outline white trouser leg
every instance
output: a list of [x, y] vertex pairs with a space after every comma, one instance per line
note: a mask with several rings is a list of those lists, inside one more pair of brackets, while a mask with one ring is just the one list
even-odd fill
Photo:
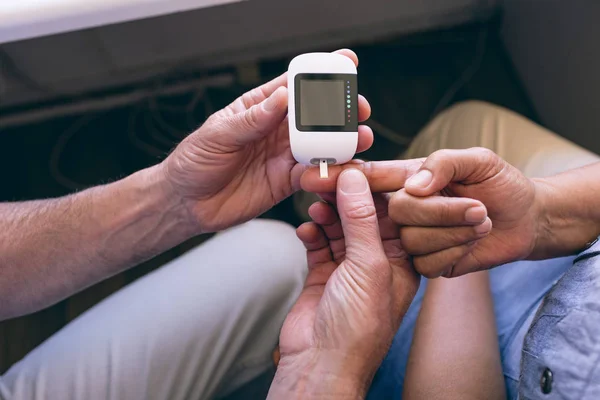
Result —
[[479, 101], [469, 101], [455, 105], [442, 113], [423, 129], [411, 144], [403, 158], [413, 158], [424, 157], [439, 149], [460, 149], [474, 147], [485, 147], [491, 149], [511, 164], [519, 169], [528, 177], [547, 177], [574, 168], [593, 163], [600, 160], [599, 156], [555, 134], [517, 114], [504, 108]]
[[205, 399], [230, 392], [264, 372], [272, 365], [271, 354], [277, 343], [280, 328], [287, 313], [302, 288], [306, 271], [305, 252], [292, 227], [276, 221], [256, 220], [222, 233], [195, 249], [111, 296], [78, 318], [33, 351], [0, 378], [1, 393], [8, 399], [21, 400], [169, 399]]

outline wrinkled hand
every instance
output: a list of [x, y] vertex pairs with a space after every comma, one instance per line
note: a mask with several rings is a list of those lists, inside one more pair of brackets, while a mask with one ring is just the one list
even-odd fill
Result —
[[[452, 277], [492, 267], [531, 256], [540, 232], [539, 207], [535, 184], [516, 169], [491, 151], [483, 148], [474, 148], [463, 150], [441, 150], [432, 154], [426, 159], [351, 164], [329, 171], [333, 179], [344, 168], [359, 168], [365, 171], [374, 191], [397, 191], [390, 200], [389, 214], [393, 221], [401, 226], [402, 247], [412, 256], [415, 269], [424, 276], [432, 278], [440, 276]], [[324, 192], [332, 190], [330, 181], [319, 182], [312, 171], [308, 171], [302, 178], [303, 189]]]
[[[286, 73], [270, 82], [243, 95], [227, 107], [211, 116], [199, 129], [187, 137], [162, 164], [169, 190], [180, 199], [193, 218], [197, 221], [201, 232], [217, 231], [251, 219], [266, 211], [299, 189], [299, 179], [305, 168], [294, 160], [290, 149], [287, 110], [288, 99]], [[359, 126], [358, 152], [368, 149], [373, 141], [373, 134], [369, 127]], [[365, 121], [370, 115], [370, 107], [365, 98], [359, 96], [359, 121]], [[348, 57], [358, 64], [357, 56], [351, 50], [340, 50], [339, 53]]]
[[398, 229], [387, 215], [387, 202], [383, 195], [377, 195], [374, 202], [366, 178], [357, 171], [348, 171], [339, 177], [336, 199], [338, 212], [328, 203], [316, 203], [308, 210], [314, 222], [304, 224], [296, 231], [307, 250], [309, 273], [302, 293], [286, 319], [280, 335], [281, 359], [272, 392], [285, 383], [308, 390], [328, 390], [329, 395], [358, 397], [366, 391], [375, 372], [386, 353], [402, 318], [416, 293], [419, 280], [400, 244]]
[[[404, 189], [395, 193], [390, 203], [390, 215], [395, 222], [402, 225], [401, 234], [403, 244], [414, 257], [415, 268], [426, 277], [446, 276], [451, 277], [489, 268], [515, 260], [527, 258], [534, 248], [538, 223], [535, 208], [535, 185], [518, 170], [489, 150], [481, 148], [463, 150], [443, 150], [433, 153], [425, 160], [418, 173], [407, 181]], [[432, 196], [438, 193], [442, 196]]]

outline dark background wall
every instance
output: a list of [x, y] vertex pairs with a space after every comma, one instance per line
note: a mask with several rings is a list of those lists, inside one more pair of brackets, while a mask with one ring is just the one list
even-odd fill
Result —
[[600, 2], [592, 0], [563, 1], [559, 0], [504, 0], [503, 38], [508, 52], [526, 90], [538, 113], [543, 124], [555, 132], [595, 152], [600, 154], [600, 25], [598, 21], [600, 14]]

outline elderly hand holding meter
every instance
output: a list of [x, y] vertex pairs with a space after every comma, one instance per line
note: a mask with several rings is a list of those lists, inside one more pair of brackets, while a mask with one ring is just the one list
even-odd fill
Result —
[[[356, 93], [356, 55], [347, 49], [335, 53], [300, 56], [290, 66], [291, 72], [245, 94], [214, 115], [182, 141], [164, 161], [118, 181], [85, 190], [67, 197], [37, 201], [0, 203], [0, 262], [3, 272], [0, 281], [0, 320], [35, 312], [167, 250], [198, 234], [223, 230], [255, 218], [300, 189], [301, 176], [312, 163], [338, 164], [349, 161], [355, 153], [370, 148], [374, 135], [368, 127], [357, 124], [370, 116], [370, 104]], [[131, 289], [86, 314], [90, 323], [67, 326], [54, 342], [43, 344], [37, 354], [12, 368], [13, 376], [36, 378], [37, 367], [53, 372], [50, 381], [60, 383], [43, 387], [43, 398], [72, 398], [67, 393], [79, 379], [81, 367], [96, 370], [128, 369], [130, 360], [142, 377], [135, 382], [153, 382], [159, 390], [131, 383], [126, 374], [115, 374], [114, 380], [87, 382], [99, 399], [106, 390], [141, 390], [117, 397], [140, 398], [171, 386], [202, 399], [222, 384], [202, 384], [207, 380], [190, 379], [190, 388], [171, 384], [169, 374], [142, 366], [162, 364], [145, 357], [169, 357], [167, 364], [184, 371], [183, 359], [207, 360], [206, 371], [212, 370], [209, 360], [238, 354], [226, 340], [216, 347], [212, 338], [240, 332], [225, 327], [243, 325], [261, 334], [262, 348], [274, 347], [282, 316], [298, 292], [301, 271], [264, 277], [282, 255], [258, 254], [262, 249], [279, 247], [279, 242], [265, 248], [251, 235], [241, 254], [228, 255], [228, 247], [237, 248], [235, 243], [203, 248], [215, 257], [209, 280], [187, 260], [162, 272], [177, 279], [149, 277]], [[306, 281], [307, 290], [281, 333], [281, 363], [272, 393], [279, 398], [293, 398], [284, 393], [309, 374], [318, 385], [310, 385], [310, 390], [362, 392], [382, 353], [370, 351], [372, 345], [383, 350], [398, 319], [389, 324], [389, 314], [400, 315], [393, 294], [407, 291], [381, 290], [383, 284], [391, 283], [390, 262], [380, 243], [385, 228], [395, 235], [397, 231], [382, 223], [379, 230], [370, 189], [364, 176], [356, 171], [341, 176], [336, 201], [342, 222], [326, 227], [327, 234], [346, 234], [346, 239], [334, 243], [349, 255], [342, 260], [319, 260], [330, 253], [327, 239], [313, 226], [299, 233], [308, 249], [313, 281]], [[137, 323], [117, 325], [124, 338], [133, 338], [109, 367], [104, 364], [112, 341], [92, 330], [95, 323], [105, 320], [106, 315], [125, 321], [150, 321], [148, 326], [166, 326], [161, 329], [140, 329]], [[217, 282], [223, 291], [231, 290], [232, 302], [216, 300], [210, 304], [210, 313], [197, 313], [199, 285]], [[56, 358], [43, 358], [55, 344], [81, 337], [75, 351], [62, 354], [61, 368], [48, 367]], [[257, 279], [216, 279], [227, 275], [225, 264], [232, 268], [242, 267]], [[369, 299], [360, 294], [347, 278], [362, 279], [369, 270]], [[390, 335], [377, 334], [372, 343], [359, 340], [368, 329], [382, 324]], [[184, 312], [184, 319], [170, 312], [156, 313], [166, 298], [169, 307]], [[41, 386], [31, 381], [24, 385], [15, 384], [15, 389], [34, 392]], [[320, 217], [329, 220], [334, 216], [334, 208], [320, 208]], [[323, 327], [347, 336], [323, 338]], [[149, 340], [159, 349], [169, 349], [169, 354], [159, 351], [147, 353]], [[126, 306], [131, 298], [148, 312]], [[174, 295], [155, 296], [154, 286]], [[208, 314], [230, 319], [225, 323], [215, 322]], [[81, 351], [93, 351], [98, 357], [81, 357]], [[288, 94], [293, 98], [288, 125]], [[201, 343], [210, 343], [210, 358]], [[372, 355], [367, 366], [362, 358], [363, 354]], [[144, 355], [140, 368], [135, 355]], [[172, 331], [177, 331], [178, 340], [172, 341]], [[332, 285], [324, 286], [333, 272]], [[293, 266], [276, 265], [281, 271]], [[192, 349], [190, 357], [178, 357]], [[261, 350], [261, 357], [268, 357], [268, 351]], [[2, 388], [10, 383], [0, 378]], [[229, 367], [220, 368], [226, 376]], [[253, 310], [251, 314], [234, 310]], [[147, 379], [150, 373], [158, 379]]]
[[351, 160], [357, 150], [358, 136], [358, 109], [357, 68], [351, 59], [340, 54], [330, 53], [311, 53], [298, 56], [291, 61], [288, 71], [289, 119], [290, 145], [295, 159], [300, 163], [307, 165], [320, 165], [322, 178], [327, 178], [327, 165], [332, 164], [343, 164]]
[[[300, 189], [300, 179], [307, 166], [297, 163], [290, 149], [290, 135], [286, 116], [288, 111], [288, 77], [284, 74], [240, 97], [228, 106], [211, 116], [200, 128], [185, 139], [164, 163], [168, 179], [178, 194], [187, 199], [193, 215], [198, 221], [202, 232], [218, 231], [249, 220], [263, 213]], [[367, 150], [373, 144], [373, 133], [368, 126], [359, 126], [357, 132], [328, 132], [334, 136], [348, 134], [348, 141], [331, 138], [324, 135], [316, 137], [312, 132], [298, 132], [307, 135], [307, 139], [298, 142], [316, 150], [330, 148], [330, 145], [344, 144], [344, 151], [337, 153], [310, 152], [310, 148], [304, 159], [308, 165], [311, 158], [319, 157], [336, 158], [349, 160], [354, 153]], [[372, 110], [364, 97], [354, 98], [352, 122], [367, 120]], [[333, 53], [334, 57], [344, 60], [347, 69], [356, 68], [358, 61], [356, 54], [346, 49]], [[328, 116], [311, 114], [301, 115], [305, 123], [330, 123], [321, 119]], [[337, 114], [335, 123], [346, 125], [345, 111], [342, 122]], [[319, 91], [310, 85], [308, 91]], [[327, 146], [323, 147], [320, 138]]]

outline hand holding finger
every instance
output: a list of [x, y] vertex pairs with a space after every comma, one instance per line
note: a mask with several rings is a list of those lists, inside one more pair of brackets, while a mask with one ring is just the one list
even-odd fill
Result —
[[465, 244], [449, 248], [433, 253], [421, 256], [413, 257], [413, 262], [415, 270], [420, 274], [427, 278], [432, 279], [442, 276], [450, 277], [454, 275], [453, 269], [459, 262], [471, 252], [473, 247], [476, 246], [476, 242], [472, 242]]
[[400, 228], [400, 236], [403, 247], [407, 253], [413, 256], [419, 256], [437, 252], [449, 248], [461, 245], [481, 239], [487, 236], [490, 232], [492, 228], [492, 221], [487, 217], [484, 222], [479, 225], [473, 226], [443, 227], [435, 227], [407, 226]]
[[409, 193], [418, 196], [428, 196], [443, 189], [451, 183], [456, 182], [465, 184], [478, 183], [491, 178], [501, 172], [506, 163], [490, 150], [485, 148], [472, 148], [464, 150], [440, 150], [433, 153], [425, 160], [419, 171], [406, 182], [405, 187]]
[[297, 236], [303, 243], [307, 251], [307, 262], [309, 271], [305, 283], [305, 288], [313, 286], [321, 286], [326, 283], [337, 266], [333, 259], [330, 243], [324, 231], [319, 225], [314, 222], [309, 222], [300, 226], [297, 230]]
[[345, 244], [343, 228], [339, 217], [332, 205], [322, 202], [317, 202], [312, 205], [309, 208], [308, 212], [313, 221], [320, 226], [328, 240], [333, 258], [336, 262], [341, 262], [345, 256]]
[[320, 178], [318, 168], [310, 168], [305, 171], [301, 177], [301, 186], [303, 190], [316, 193], [327, 192], [335, 192], [338, 178], [342, 172], [348, 169], [357, 169], [363, 173], [367, 178], [372, 192], [394, 192], [404, 187], [404, 184], [408, 178], [417, 172], [425, 159], [415, 159], [413, 160], [402, 160], [386, 161], [366, 162], [359, 160], [354, 160], [343, 165], [334, 165], [329, 167], [329, 175], [327, 179]]
[[[338, 181], [336, 199], [346, 243], [346, 259], [352, 263], [366, 269], [375, 268], [384, 265], [388, 265], [383, 249], [378, 224], [376, 210], [366, 177], [358, 171], [352, 169], [340, 174]], [[373, 274], [374, 279], [377, 274]]]
[[480, 201], [467, 198], [461, 198], [440, 196], [418, 197], [408, 194], [406, 190], [402, 189], [393, 194], [390, 200], [389, 207], [389, 213], [390, 217], [395, 223], [405, 226], [433, 226], [437, 227], [446, 226], [478, 225], [484, 222], [487, 216], [487, 211], [484, 205]]

